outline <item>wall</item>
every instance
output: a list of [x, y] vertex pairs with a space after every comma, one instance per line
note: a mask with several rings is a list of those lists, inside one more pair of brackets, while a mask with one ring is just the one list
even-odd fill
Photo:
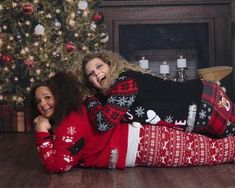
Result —
[[[119, 52], [120, 35], [119, 30], [120, 25], [131, 24], [152, 24], [185, 23], [208, 23], [209, 31], [209, 62], [206, 64], [199, 64], [200, 68], [208, 66], [234, 66], [235, 63], [232, 59], [232, 46], [235, 46], [235, 41], [232, 41], [232, 33], [231, 20], [235, 20], [235, 16], [234, 6], [234, 1], [228, 0], [150, 0], [135, 0], [117, 1], [119, 0], [111, 1], [104, 1], [104, 2], [100, 9], [103, 13], [105, 18], [105, 23], [109, 32], [110, 40], [108, 44], [108, 48], [113, 50]], [[234, 73], [223, 80], [224, 84], [228, 89], [229, 95], [234, 97], [235, 101], [235, 87], [233, 86], [235, 82], [235, 75]], [[231, 2], [233, 3], [231, 7]]]

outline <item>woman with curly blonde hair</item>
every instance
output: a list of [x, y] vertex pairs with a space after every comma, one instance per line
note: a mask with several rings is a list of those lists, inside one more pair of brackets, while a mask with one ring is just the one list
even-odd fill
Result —
[[82, 82], [82, 86], [84, 90], [83, 97], [87, 105], [89, 117], [98, 131], [106, 131], [113, 127], [120, 122], [134, 123], [134, 125], [146, 124], [155, 125], [167, 126], [178, 130], [203, 134], [213, 137], [220, 138], [235, 134], [235, 106], [226, 95], [220, 86], [213, 82], [197, 79], [188, 80], [183, 82], [177, 82], [169, 80], [164, 80], [158, 77], [152, 75], [146, 72], [137, 65], [129, 63], [119, 54], [108, 51], [103, 51], [96, 53], [88, 53], [82, 58], [80, 66], [77, 62], [77, 71], [76, 73]]
[[[132, 64], [127, 61], [121, 56], [119, 54], [113, 53], [114, 52], [104, 50], [104, 51], [97, 53], [91, 53], [85, 54], [83, 57], [79, 58], [83, 60], [81, 64], [80, 62], [76, 62], [72, 68], [73, 71], [78, 78], [82, 84], [83, 90], [82, 88], [82, 93], [83, 97], [85, 97], [91, 95], [97, 94], [97, 91], [100, 92], [92, 86], [87, 78], [85, 71], [83, 71], [85, 68], [85, 64], [87, 63], [83, 63], [89, 61], [90, 59], [97, 58], [103, 59], [109, 66], [110, 74], [109, 73], [109, 78], [107, 81], [107, 89], [111, 85], [113, 80], [117, 79], [120, 74], [128, 70], [138, 71], [140, 72], [147, 73], [147, 71], [143, 69], [139, 66], [135, 64]], [[102, 92], [103, 90], [100, 91]]]

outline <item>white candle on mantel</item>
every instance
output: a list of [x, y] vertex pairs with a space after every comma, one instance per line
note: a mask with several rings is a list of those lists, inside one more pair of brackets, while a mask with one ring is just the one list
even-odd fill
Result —
[[143, 55], [142, 59], [139, 60], [139, 66], [143, 68], [144, 69], [149, 69], [149, 61], [146, 59], [145, 58]]
[[160, 64], [160, 74], [169, 74], [169, 66], [166, 62], [165, 60], [161, 66]]
[[177, 67], [180, 68], [186, 68], [187, 67], [186, 58], [182, 58], [184, 57], [182, 56], [181, 55], [179, 59], [177, 59]]

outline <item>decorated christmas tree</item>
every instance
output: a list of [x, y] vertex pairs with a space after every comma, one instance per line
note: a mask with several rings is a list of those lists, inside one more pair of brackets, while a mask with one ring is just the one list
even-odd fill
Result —
[[57, 71], [64, 70], [68, 70], [78, 56], [85, 51], [92, 51], [104, 48], [108, 38], [104, 24], [103, 25], [104, 18], [103, 14], [96, 9], [101, 2], [98, 0], [52, 0], [48, 1], [32, 0], [4, 0], [0, 2], [0, 100], [12, 105], [15, 109], [24, 107], [25, 100], [34, 82], [44, 80]]

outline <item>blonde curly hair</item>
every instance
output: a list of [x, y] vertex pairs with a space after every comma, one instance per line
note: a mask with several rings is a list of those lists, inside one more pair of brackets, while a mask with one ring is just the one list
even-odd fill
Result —
[[146, 71], [136, 64], [130, 63], [126, 60], [120, 55], [111, 51], [106, 50], [102, 50], [102, 51], [92, 53], [90, 52], [87, 53], [82, 56], [81, 59], [75, 62], [72, 68], [72, 70], [82, 84], [81, 92], [83, 96], [82, 96], [85, 100], [86, 96], [92, 95], [96, 95], [97, 91], [90, 83], [85, 72], [85, 67], [87, 63], [91, 60], [95, 58], [98, 58], [109, 65], [110, 69], [110, 74], [109, 79], [108, 86], [107, 90], [110, 87], [114, 80], [118, 78], [119, 74], [128, 70], [138, 71], [143, 73], [147, 73]]

